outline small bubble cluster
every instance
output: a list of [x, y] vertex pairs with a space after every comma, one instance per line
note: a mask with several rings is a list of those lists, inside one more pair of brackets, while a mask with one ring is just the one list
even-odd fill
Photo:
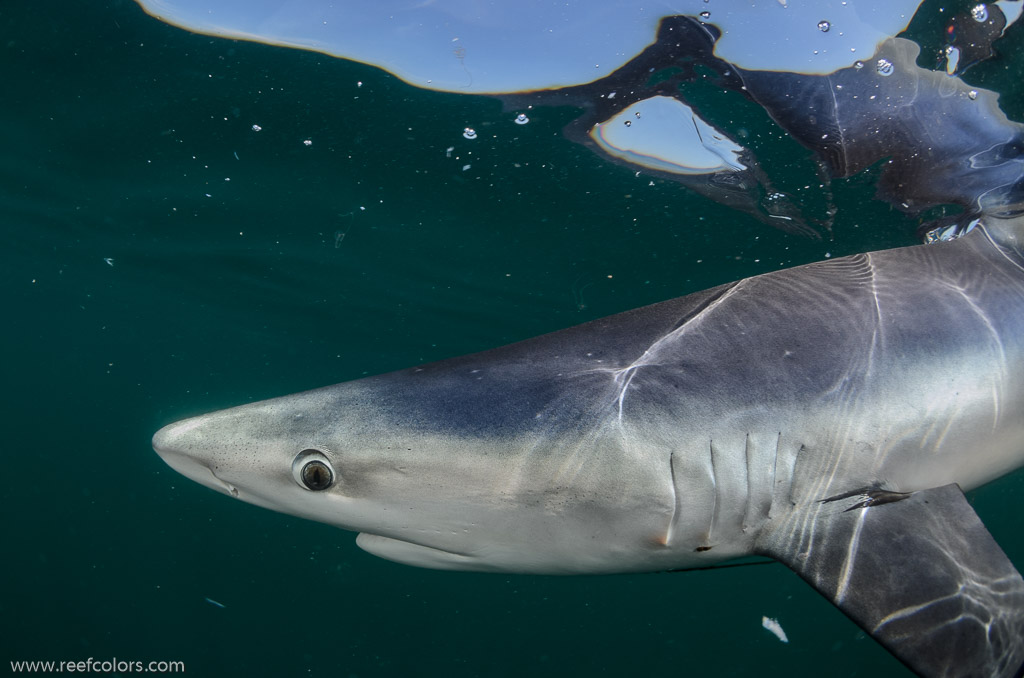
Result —
[[464, 138], [471, 140], [477, 138], [477, 132], [472, 128], [466, 127], [463, 132]]
[[876, 70], [880, 76], [889, 76], [893, 74], [894, 70], [894, 65], [888, 59], [882, 58], [877, 61]]
[[986, 5], [982, 4], [977, 4], [971, 10], [971, 17], [977, 22], [982, 23], [988, 20], [989, 17]]
[[831, 26], [830, 22], [826, 20], [823, 20], [818, 22], [817, 26], [819, 30], [823, 32], [827, 32], [830, 30]]

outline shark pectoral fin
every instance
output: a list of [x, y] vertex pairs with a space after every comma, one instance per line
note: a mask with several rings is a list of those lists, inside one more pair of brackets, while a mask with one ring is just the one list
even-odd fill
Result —
[[804, 507], [796, 507], [776, 519], [759, 537], [758, 551], [788, 565], [915, 672], [923, 676], [1020, 676], [1024, 666], [1024, 581], [971, 508], [958, 485], [951, 485], [904, 495], [872, 491], [856, 493]]
[[356, 539], [357, 546], [367, 552], [384, 559], [418, 567], [449, 570], [477, 570], [482, 569], [473, 557], [409, 542], [367, 533], [359, 533]]

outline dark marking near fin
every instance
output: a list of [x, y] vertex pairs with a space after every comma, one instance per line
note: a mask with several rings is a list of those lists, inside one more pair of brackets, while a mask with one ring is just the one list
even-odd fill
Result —
[[758, 541], [757, 550], [788, 565], [915, 672], [926, 677], [1019, 677], [1024, 669], [1024, 581], [981, 522], [955, 484], [901, 496], [883, 492], [876, 504], [872, 492], [850, 492], [845, 498], [868, 496], [859, 511], [834, 509], [843, 496], [794, 508], [765, 529]]
[[844, 512], [852, 511], [858, 509], [874, 506], [878, 506], [903, 500], [911, 496], [913, 493], [906, 493], [894, 492], [877, 488], [866, 488], [841, 494], [822, 500], [821, 503], [829, 503], [853, 497], [861, 497], [862, 500], [844, 509]]

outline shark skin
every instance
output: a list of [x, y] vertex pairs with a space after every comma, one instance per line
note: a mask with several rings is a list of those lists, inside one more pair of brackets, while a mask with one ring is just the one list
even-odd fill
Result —
[[1024, 582], [966, 502], [962, 493], [1024, 465], [1024, 264], [1021, 220], [988, 218], [957, 240], [864, 254], [769, 273], [485, 352], [203, 415], [165, 427], [154, 436], [154, 448], [171, 467], [203, 485], [256, 505], [356, 531], [358, 546], [376, 555], [410, 565], [457, 570], [560, 574], [643, 572], [697, 567], [752, 554], [768, 555], [787, 564], [911, 668], [924, 676], [1015, 676], [1024, 664]]

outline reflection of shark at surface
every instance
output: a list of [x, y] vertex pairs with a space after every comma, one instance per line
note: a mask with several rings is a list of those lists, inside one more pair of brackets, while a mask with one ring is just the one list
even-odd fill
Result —
[[[760, 160], [747, 148], [737, 152], [742, 162], [708, 172], [687, 171], [697, 151], [723, 143], [694, 133], [694, 123], [684, 117], [657, 127], [645, 121], [642, 108], [668, 96], [695, 110], [693, 117], [704, 124], [699, 106], [687, 101], [687, 87], [713, 74], [716, 85], [755, 101], [794, 138], [818, 155], [832, 177], [849, 177], [877, 163], [883, 163], [877, 193], [902, 211], [917, 214], [938, 206], [951, 205], [968, 213], [955, 218], [965, 223], [982, 211], [998, 211], [1005, 216], [1024, 212], [1024, 126], [1009, 120], [999, 107], [997, 93], [965, 84], [960, 78], [918, 67], [916, 61], [921, 49], [910, 40], [895, 37], [884, 42], [872, 57], [825, 75], [743, 69], [719, 59], [713, 51], [719, 33], [713, 27], [688, 17], [672, 17], [661, 22], [658, 42], [610, 76], [598, 82], [560, 90], [503, 96], [509, 109], [533, 105], [573, 104], [587, 111], [565, 129], [568, 137], [615, 161], [680, 183], [690, 189], [782, 229], [807, 234], [830, 230], [833, 213], [808, 223], [796, 201], [771, 182], [772, 163]], [[634, 108], [638, 119], [617, 130], [621, 143], [616, 149], [594, 138], [596, 131]], [[636, 150], [656, 147], [658, 135], [699, 139], [694, 154], [672, 153], [673, 147], [662, 142], [660, 155]]]
[[[1019, 14], [1019, 4], [1003, 2], [954, 24], [945, 73], [917, 67], [917, 44], [866, 32], [870, 51], [829, 70], [763, 69], [720, 48], [751, 20], [738, 11], [661, 19], [655, 42], [599, 80], [534, 92], [501, 92], [508, 106], [573, 103], [585, 109], [566, 134], [617, 161], [674, 179], [703, 195], [794, 231], [813, 231], [793, 200], [772, 186], [765, 166], [686, 99], [686, 85], [707, 77], [757, 103], [788, 133], [817, 154], [830, 177], [844, 177], [881, 162], [879, 195], [910, 214], [952, 205], [957, 213], [922, 225], [928, 245], [861, 255], [770, 273], [494, 350], [189, 419], [158, 431], [153, 446], [172, 467], [198, 482], [254, 504], [358, 531], [362, 549], [399, 562], [446, 569], [570, 574], [653, 571], [695, 567], [750, 554], [768, 555], [787, 564], [909, 666], [924, 676], [1019, 676], [1024, 669], [1024, 580], [981, 524], [961, 493], [1024, 464], [1024, 134], [999, 108], [996, 93], [967, 86], [954, 74], [991, 54], [990, 45]], [[195, 0], [159, 0], [158, 5], [196, 5]], [[757, 11], [784, 18], [772, 2]], [[777, 38], [790, 50], [796, 29]], [[852, 3], [885, 14], [879, 3]], [[817, 60], [801, 46], [798, 60]]]

